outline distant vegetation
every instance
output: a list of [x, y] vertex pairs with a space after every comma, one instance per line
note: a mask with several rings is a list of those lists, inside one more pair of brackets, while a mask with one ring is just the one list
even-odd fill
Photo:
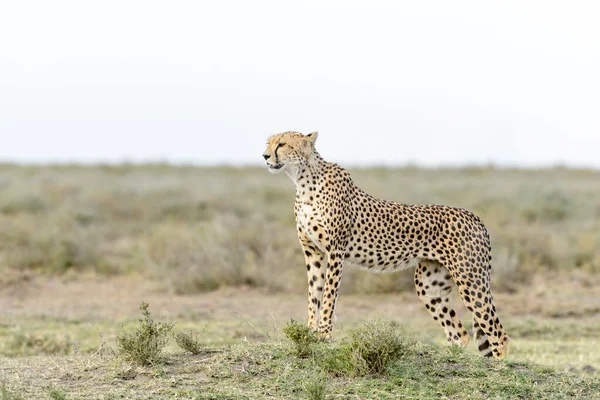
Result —
[[[0, 165], [0, 286], [29, 274], [76, 275], [80, 272], [92, 272], [102, 275], [140, 274], [163, 281], [166, 288], [180, 294], [213, 290], [225, 285], [261, 287], [274, 292], [291, 290], [301, 292], [305, 290], [303, 260], [294, 229], [293, 205], [295, 188], [286, 175], [272, 175], [262, 168], [201, 168], [158, 165], [136, 166], [55, 166], [45, 167]], [[375, 196], [406, 203], [437, 203], [467, 208], [481, 216], [491, 232], [493, 251], [493, 285], [496, 290], [510, 291], [530, 282], [535, 273], [555, 276], [576, 271], [590, 278], [600, 271], [600, 172], [557, 168], [542, 170], [503, 170], [491, 168], [435, 169], [401, 168], [395, 169], [373, 168], [352, 171], [355, 183]], [[362, 293], [412, 290], [412, 272], [407, 271], [391, 275], [378, 276], [347, 268], [342, 291]]]

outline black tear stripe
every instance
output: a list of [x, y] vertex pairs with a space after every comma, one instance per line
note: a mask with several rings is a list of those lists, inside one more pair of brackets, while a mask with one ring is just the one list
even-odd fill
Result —
[[277, 151], [281, 146], [283, 144], [279, 143], [276, 148], [274, 152], [275, 155], [276, 165], [279, 165], [280, 164], [278, 156]]

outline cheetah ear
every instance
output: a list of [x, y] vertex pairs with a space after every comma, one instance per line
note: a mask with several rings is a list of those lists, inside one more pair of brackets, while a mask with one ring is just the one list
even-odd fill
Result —
[[310, 139], [310, 140], [313, 144], [315, 143], [318, 136], [318, 134], [317, 130], [306, 135], [306, 137]]

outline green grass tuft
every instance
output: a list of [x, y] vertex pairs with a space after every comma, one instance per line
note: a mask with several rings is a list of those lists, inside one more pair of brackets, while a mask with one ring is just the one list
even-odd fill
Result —
[[68, 398], [65, 392], [56, 388], [52, 388], [49, 393], [49, 397], [54, 400], [67, 400]]
[[287, 324], [283, 331], [287, 338], [291, 340], [294, 343], [296, 351], [296, 355], [301, 358], [308, 357], [313, 353], [312, 344], [319, 342], [320, 340], [316, 334], [306, 325], [292, 319]]
[[168, 342], [168, 338], [173, 328], [173, 324], [154, 321], [148, 309], [148, 303], [142, 301], [140, 308], [143, 317], [139, 319], [139, 324], [138, 328], [134, 333], [120, 332], [117, 338], [117, 342], [119, 354], [127, 360], [135, 362], [141, 365], [153, 365], [162, 363], [164, 358], [163, 351]]
[[175, 335], [175, 340], [178, 346], [183, 349], [195, 355], [200, 354], [203, 348], [198, 338], [198, 333], [190, 331], [183, 331]]
[[362, 326], [350, 331], [345, 345], [349, 347], [349, 352], [354, 358], [355, 369], [358, 376], [372, 374], [384, 374], [387, 368], [395, 361], [410, 351], [410, 344], [397, 331], [395, 324], [390, 321], [386, 321], [380, 318], [374, 318], [366, 323]]
[[357, 371], [356, 360], [350, 347], [346, 345], [341, 345], [343, 346], [326, 347], [317, 359], [319, 366], [333, 377], [352, 377], [357, 375]]
[[307, 396], [308, 400], [325, 400], [327, 395], [328, 387], [328, 376], [323, 373], [312, 373], [307, 379], [304, 384], [303, 389]]
[[321, 347], [319, 353], [315, 357], [319, 367], [334, 377], [360, 377], [368, 375], [384, 375], [392, 364], [402, 357], [414, 352], [415, 344], [400, 334], [394, 322], [384, 320], [379, 317], [370, 320], [363, 325], [349, 331], [347, 336], [337, 345]]

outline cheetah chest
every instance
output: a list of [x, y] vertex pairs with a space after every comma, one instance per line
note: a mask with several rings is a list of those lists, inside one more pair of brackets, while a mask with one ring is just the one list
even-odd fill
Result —
[[316, 207], [308, 203], [301, 203], [297, 208], [296, 220], [298, 225], [321, 251], [325, 251], [325, 246], [323, 245], [324, 233], [320, 215]]

